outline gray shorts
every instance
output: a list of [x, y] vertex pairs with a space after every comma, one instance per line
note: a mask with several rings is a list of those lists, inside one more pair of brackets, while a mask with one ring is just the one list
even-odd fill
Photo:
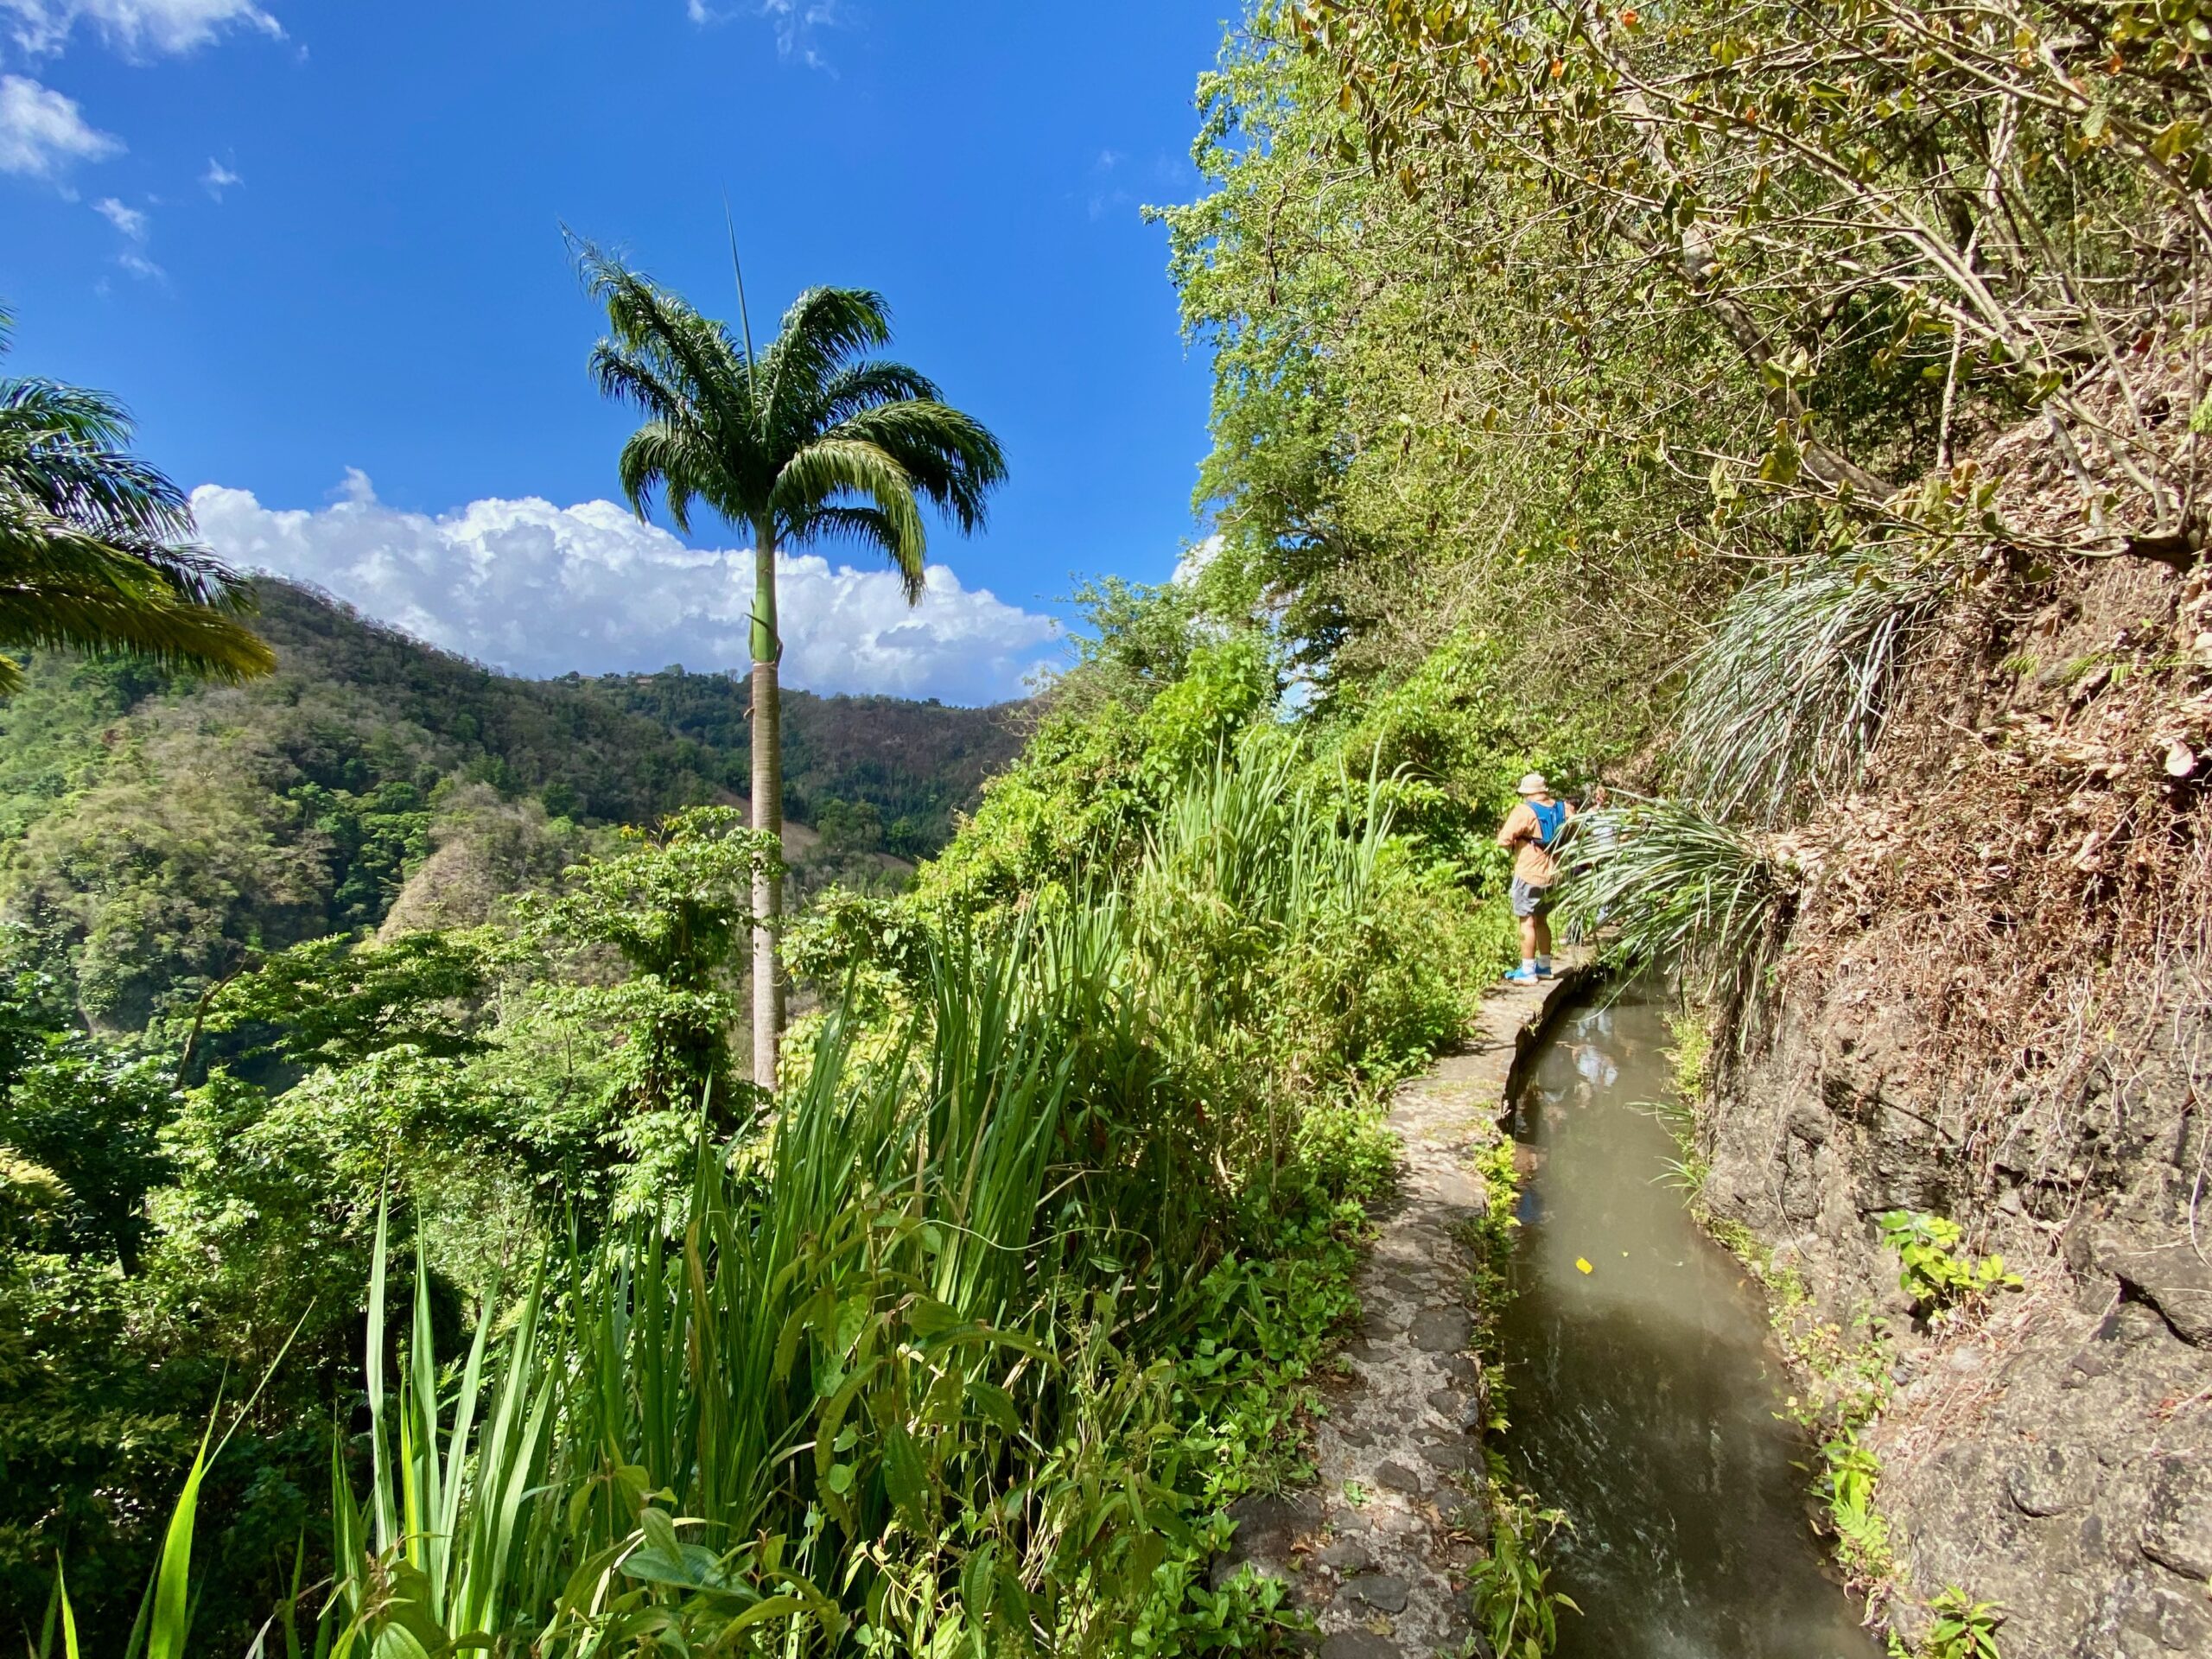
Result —
[[1551, 904], [1550, 887], [1530, 885], [1516, 877], [1511, 880], [1510, 892], [1510, 912], [1516, 918], [1523, 918], [1540, 917], [1548, 913]]

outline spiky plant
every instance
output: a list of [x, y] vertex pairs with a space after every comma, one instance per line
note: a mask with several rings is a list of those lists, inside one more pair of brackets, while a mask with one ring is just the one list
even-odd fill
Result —
[[[234, 682], [268, 673], [276, 661], [268, 646], [238, 620], [255, 608], [251, 588], [232, 570], [190, 542], [195, 528], [188, 499], [169, 480], [129, 453], [133, 424], [121, 404], [106, 394], [41, 378], [0, 378], [0, 645], [68, 648], [98, 655], [129, 654]], [[0, 656], [0, 697], [21, 684], [20, 665]], [[10, 318], [0, 311], [0, 357], [10, 346]]]
[[1681, 728], [1677, 749], [1691, 795], [1718, 817], [1776, 824], [1796, 814], [1825, 792], [1850, 785], [1879, 732], [1909, 653], [1930, 632], [1958, 582], [1955, 567], [1877, 550], [1858, 550], [1764, 576], [1741, 589], [1727, 606], [1713, 636], [1693, 660], [1681, 705]]
[[1559, 920], [1588, 937], [1611, 928], [1606, 956], [1622, 968], [1675, 967], [1682, 974], [1694, 1001], [1712, 1005], [1725, 1028], [1748, 1003], [1775, 961], [1802, 877], [1796, 862], [1686, 803], [1663, 801], [1585, 814], [1577, 819], [1565, 858], [1575, 869], [1562, 889]]
[[[645, 416], [620, 452], [620, 476], [631, 506], [644, 518], [663, 495], [671, 520], [687, 532], [699, 503], [752, 537], [756, 561], [752, 630], [752, 825], [781, 838], [777, 552], [840, 537], [882, 555], [899, 574], [910, 604], [920, 601], [926, 572], [925, 503], [965, 533], [983, 524], [987, 496], [1006, 475], [1000, 443], [978, 421], [942, 402], [935, 384], [913, 368], [874, 357], [892, 338], [888, 310], [880, 294], [850, 288], [810, 288], [792, 302], [774, 338], [755, 351], [740, 292], [741, 329], [737, 335], [615, 257], [585, 245], [580, 260], [591, 293], [605, 306], [609, 332], [591, 354], [591, 373], [602, 392]], [[785, 1003], [773, 937], [783, 889], [780, 869], [766, 868], [755, 880], [753, 1013], [753, 1082], [772, 1090]]]

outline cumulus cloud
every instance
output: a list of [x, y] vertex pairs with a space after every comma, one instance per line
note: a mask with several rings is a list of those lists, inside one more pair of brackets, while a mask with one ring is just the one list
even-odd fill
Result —
[[250, 28], [281, 40], [284, 33], [275, 17], [251, 0], [0, 0], [0, 16], [9, 19], [9, 29], [19, 48], [34, 56], [60, 54], [82, 22], [110, 47], [130, 57], [186, 52], [204, 45], [231, 28]]
[[0, 172], [43, 179], [56, 179], [77, 162], [102, 161], [124, 153], [122, 140], [90, 126], [75, 101], [25, 76], [0, 74]]
[[[700, 671], [742, 667], [747, 658], [753, 556], [748, 550], [696, 550], [605, 499], [562, 508], [538, 498], [482, 499], [434, 518], [380, 504], [366, 476], [351, 468], [332, 505], [316, 511], [269, 509], [247, 491], [205, 485], [192, 493], [201, 541], [232, 564], [311, 582], [420, 639], [520, 675], [652, 671], [677, 662]], [[819, 556], [779, 558], [785, 683], [820, 692], [880, 692], [976, 704], [1020, 696], [1025, 677], [1053, 654], [1054, 622], [962, 585], [948, 568], [931, 566], [925, 601], [910, 610], [889, 571], [834, 566]]]
[[149, 230], [149, 217], [143, 211], [128, 207], [116, 197], [99, 199], [93, 205], [94, 210], [108, 220], [117, 230], [131, 241], [143, 243], [147, 238]]

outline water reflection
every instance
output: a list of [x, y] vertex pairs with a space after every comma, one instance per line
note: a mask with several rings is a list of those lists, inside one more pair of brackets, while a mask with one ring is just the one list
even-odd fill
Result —
[[1827, 1578], [1807, 1516], [1802, 1442], [1773, 1414], [1780, 1402], [1766, 1353], [1764, 1311], [1732, 1262], [1694, 1229], [1665, 1174], [1675, 1148], [1664, 1128], [1637, 1104], [1668, 1097], [1667, 1034], [1656, 1005], [1634, 990], [1611, 1006], [1585, 1007], [1555, 1027], [1516, 1107], [1515, 1135], [1537, 1151], [1537, 1169], [1524, 1193], [1512, 1300], [1502, 1321], [1514, 1427], [1505, 1448], [1519, 1479], [1573, 1519], [1575, 1534], [1555, 1547], [1555, 1583], [1581, 1605], [1585, 1617], [1562, 1616], [1560, 1655], [1570, 1659], [1866, 1659], [1879, 1652], [1845, 1594]]

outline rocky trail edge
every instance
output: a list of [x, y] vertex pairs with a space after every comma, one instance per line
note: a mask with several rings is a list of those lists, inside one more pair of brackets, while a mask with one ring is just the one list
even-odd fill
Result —
[[1474, 1039], [1397, 1091], [1387, 1122], [1403, 1146], [1396, 1193], [1375, 1209], [1376, 1234], [1356, 1280], [1363, 1321], [1341, 1350], [1349, 1367], [1320, 1384], [1323, 1411], [1314, 1435], [1315, 1484], [1292, 1493], [1248, 1495], [1230, 1510], [1239, 1524], [1233, 1544], [1214, 1567], [1217, 1584], [1248, 1570], [1278, 1578], [1289, 1586], [1288, 1599], [1316, 1618], [1321, 1659], [1386, 1659], [1460, 1654], [1472, 1632], [1464, 1586], [1487, 1536], [1482, 1427], [1490, 1412], [1481, 1358], [1474, 1351], [1478, 1235], [1491, 1198], [1478, 1160], [1502, 1138], [1501, 1122], [1525, 1055], [1549, 1017], [1586, 975], [1582, 963], [1564, 957], [1560, 975], [1535, 986], [1499, 985], [1485, 999]]

